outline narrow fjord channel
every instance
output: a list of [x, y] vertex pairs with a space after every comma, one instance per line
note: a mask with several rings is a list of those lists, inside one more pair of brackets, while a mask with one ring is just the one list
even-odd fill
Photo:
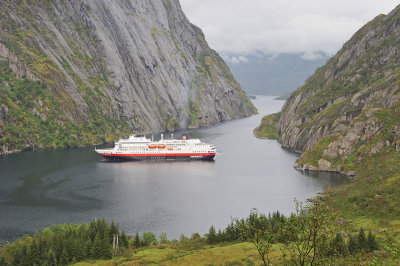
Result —
[[323, 190], [324, 186], [344, 182], [344, 177], [338, 174], [324, 173], [303, 173], [294, 169], [293, 164], [298, 156], [283, 149], [277, 141], [263, 140], [254, 137], [252, 131], [259, 123], [263, 115], [279, 111], [284, 101], [276, 101], [271, 97], [259, 96], [253, 102], [259, 111], [259, 115], [220, 124], [212, 127], [185, 131], [190, 137], [202, 139], [215, 145], [217, 149], [216, 161], [158, 162], [106, 162], [94, 152], [94, 148], [59, 149], [44, 151], [24, 152], [0, 157], [0, 240], [10, 240], [27, 233], [42, 229], [52, 224], [88, 222], [95, 219], [105, 218], [108, 222], [113, 220], [128, 233], [151, 231], [158, 235], [162, 232], [166, 232], [169, 238], [176, 238], [182, 233], [188, 235], [194, 232], [206, 233], [211, 225], [217, 227], [225, 227], [233, 217], [245, 217], [253, 207], [263, 212], [271, 212], [277, 210], [287, 214], [294, 210], [293, 199], [304, 200]]

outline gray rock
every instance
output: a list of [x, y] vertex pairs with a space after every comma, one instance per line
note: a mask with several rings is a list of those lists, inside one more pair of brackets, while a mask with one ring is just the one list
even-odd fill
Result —
[[318, 159], [318, 164], [319, 170], [326, 171], [330, 171], [331, 169], [331, 163], [328, 161], [324, 159], [320, 159], [319, 161]]
[[[293, 92], [282, 109], [281, 117], [277, 127], [280, 136], [279, 140], [284, 147], [288, 147], [298, 152], [310, 151], [320, 139], [330, 136], [333, 140], [322, 151], [322, 155], [328, 158], [348, 157], [355, 154], [361, 159], [365, 155], [378, 153], [385, 147], [392, 147], [399, 150], [400, 133], [399, 126], [393, 124], [390, 112], [397, 112], [400, 101], [400, 73], [398, 69], [400, 62], [399, 51], [400, 35], [400, 26], [398, 18], [389, 20], [386, 18], [395, 16], [400, 17], [400, 5], [387, 16], [380, 15], [362, 28], [347, 42], [343, 46], [341, 50], [309, 78], [304, 85]], [[321, 170], [328, 170], [331, 166], [327, 160], [321, 159], [317, 168]], [[305, 164], [294, 166], [300, 169], [312, 169], [316, 167]]]
[[[22, 12], [14, 1], [5, 0], [0, 9], [2, 20], [1, 35], [9, 42], [13, 41], [13, 34], [11, 28], [3, 28], [6, 24], [22, 30], [25, 37], [23, 41], [28, 48], [15, 53], [0, 43], [0, 60], [9, 60], [12, 71], [18, 76], [34, 80], [40, 80], [47, 84], [51, 93], [57, 99], [63, 98], [59, 106], [70, 123], [84, 123], [93, 121], [93, 113], [100, 114], [106, 118], [116, 121], [125, 120], [133, 131], [137, 133], [158, 132], [166, 130], [174, 130], [190, 127], [200, 127], [255, 114], [256, 110], [240, 87], [219, 55], [209, 47], [201, 30], [189, 22], [182, 10], [178, 0], [100, 0], [94, 1], [90, 0], [52, 1], [45, 5], [31, 1]], [[35, 53], [46, 59], [42, 71], [23, 59], [32, 57], [29, 53]]]

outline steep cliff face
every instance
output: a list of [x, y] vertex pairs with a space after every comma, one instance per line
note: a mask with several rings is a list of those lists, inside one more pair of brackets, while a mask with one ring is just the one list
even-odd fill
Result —
[[187, 127], [199, 127], [254, 114], [256, 110], [240, 87], [219, 55], [208, 46], [201, 30], [189, 22], [182, 11], [178, 0], [119, 0], [113, 1], [95, 0], [50, 1], [46, 0], [18, 1], [5, 0], [0, 3], [0, 100], [0, 151], [29, 147], [70, 146], [97, 142], [133, 131], [139, 133], [179, 129]]
[[281, 117], [277, 127], [282, 145], [303, 153], [302, 157], [296, 162], [296, 167], [300, 169], [336, 171], [352, 174], [357, 165], [365, 158], [383, 152], [400, 152], [400, 5], [388, 15], [380, 15], [360, 29], [325, 66], [321, 67], [308, 79], [304, 85], [294, 92], [283, 107]]

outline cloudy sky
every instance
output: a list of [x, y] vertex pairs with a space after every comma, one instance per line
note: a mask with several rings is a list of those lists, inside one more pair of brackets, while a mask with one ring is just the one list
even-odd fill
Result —
[[241, 56], [245, 60], [243, 56], [261, 53], [269, 54], [292, 53], [302, 54], [304, 58], [313, 59], [320, 51], [333, 55], [359, 28], [379, 14], [386, 14], [396, 7], [400, 2], [392, 0], [266, 0], [180, 0], [183, 10], [191, 22], [202, 28], [211, 47], [223, 55], [235, 55], [236, 60]]

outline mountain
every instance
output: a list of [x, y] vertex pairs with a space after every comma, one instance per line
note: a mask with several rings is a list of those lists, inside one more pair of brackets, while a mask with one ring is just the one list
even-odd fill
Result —
[[3, 0], [0, 8], [0, 153], [28, 148], [74, 146], [110, 141], [114, 138], [131, 133], [145, 133], [204, 126], [253, 114], [257, 111], [230, 72], [227, 66], [218, 54], [209, 47], [201, 30], [190, 23], [182, 11], [178, 0], [117, 0], [113, 1], [97, 0], [50, 1], [46, 0]]
[[400, 150], [400, 5], [387, 15], [380, 15], [364, 26], [322, 67], [318, 69], [304, 84], [292, 94], [283, 107], [277, 128], [282, 145], [304, 154], [296, 163], [296, 167], [300, 169], [334, 171], [353, 174], [357, 167], [369, 158], [381, 154], [392, 154], [391, 158], [398, 158]]
[[244, 57], [232, 56], [224, 56], [229, 67], [235, 77], [247, 94], [254, 95], [282, 95], [289, 94], [304, 83], [307, 78], [312, 75], [314, 71], [325, 63], [328, 57], [325, 54], [321, 53], [311, 60], [303, 58], [305, 55], [295, 54], [281, 54], [277, 56], [265, 55], [248, 56]]
[[315, 198], [327, 202], [337, 217], [359, 221], [367, 219], [379, 221], [379, 226], [385, 227], [389, 224], [397, 226], [400, 215], [400, 132], [400, 5], [387, 15], [379, 15], [363, 27], [331, 58], [308, 79], [304, 85], [291, 94], [280, 113], [268, 115], [262, 119], [260, 126], [254, 130], [255, 135], [264, 138], [278, 138], [283, 146], [302, 154], [295, 163], [295, 168], [303, 170], [339, 172], [351, 176], [348, 183], [330, 188]]

